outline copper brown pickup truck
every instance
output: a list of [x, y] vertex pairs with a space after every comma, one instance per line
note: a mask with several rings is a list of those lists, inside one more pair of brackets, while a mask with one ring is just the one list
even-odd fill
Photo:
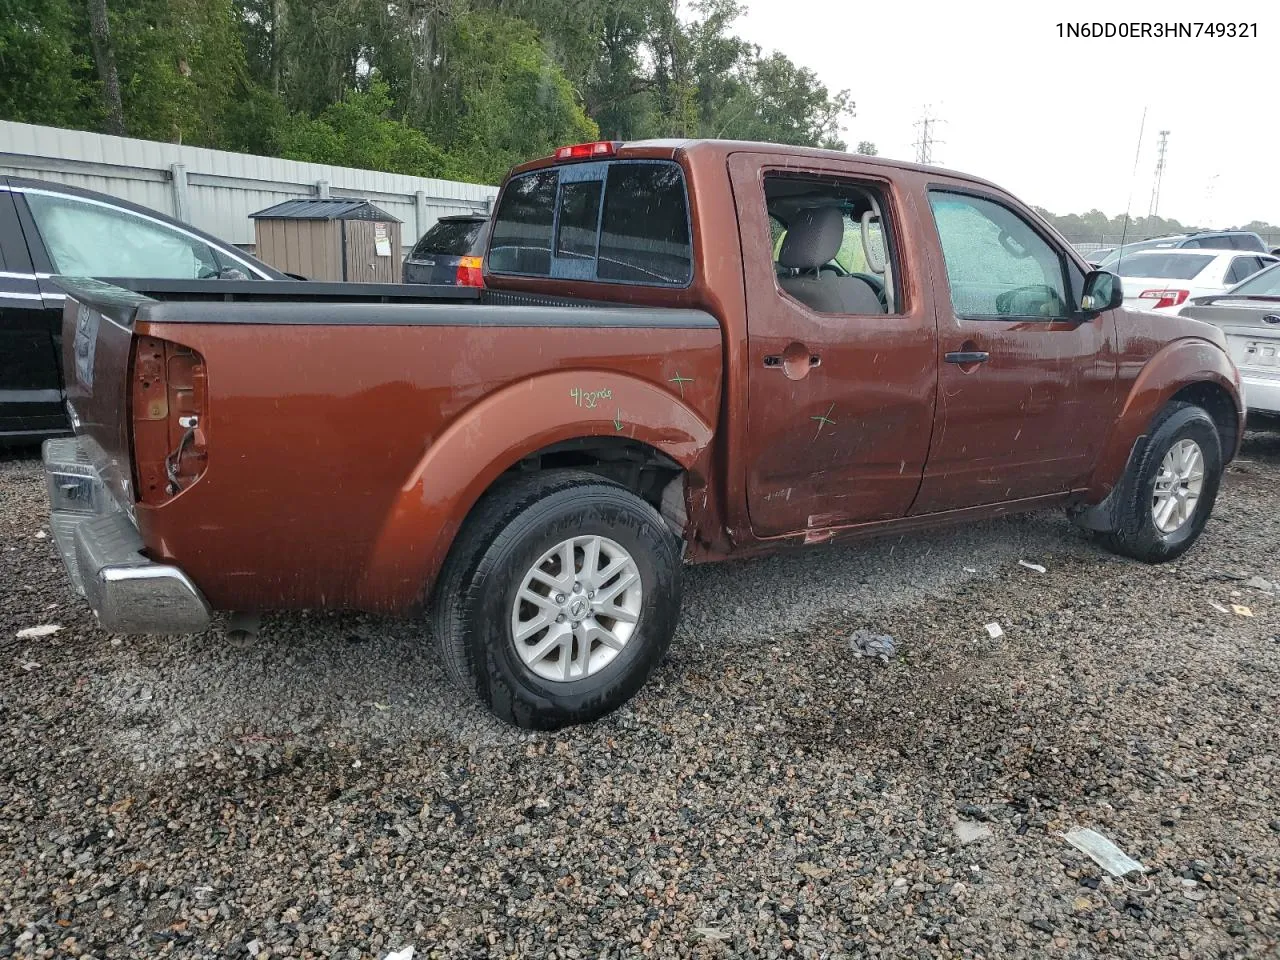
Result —
[[580, 145], [513, 170], [496, 205], [482, 291], [350, 287], [348, 295], [309, 297], [304, 283], [213, 281], [199, 294], [131, 291], [65, 278], [64, 367], [75, 438], [45, 444], [54, 530], [72, 579], [109, 631], [185, 633], [206, 629], [212, 610], [351, 608], [400, 614], [426, 609], [452, 675], [500, 717], [547, 729], [599, 717], [632, 696], [665, 652], [680, 614], [682, 564], [1061, 506], [1114, 550], [1151, 563], [1180, 556], [1203, 530], [1244, 421], [1238, 377], [1218, 329], [1189, 319], [1125, 311], [1117, 277], [1094, 271], [1032, 210], [990, 183], [954, 172], [812, 149], [713, 140]]

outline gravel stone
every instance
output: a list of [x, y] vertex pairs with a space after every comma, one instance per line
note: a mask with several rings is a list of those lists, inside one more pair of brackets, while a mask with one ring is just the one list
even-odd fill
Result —
[[[375, 958], [413, 945], [419, 958], [813, 957], [1268, 957], [1280, 951], [1280, 598], [1247, 585], [1253, 576], [1280, 584], [1280, 434], [1251, 431], [1200, 544], [1177, 562], [1153, 568], [1108, 555], [1057, 513], [1008, 518], [944, 532], [854, 545], [814, 545], [786, 555], [689, 570], [682, 624], [668, 658], [634, 701], [601, 722], [552, 734], [522, 732], [495, 721], [450, 687], [422, 622], [340, 613], [270, 614], [242, 649], [227, 642], [224, 625], [188, 638], [106, 635], [68, 586], [50, 536], [40, 464], [31, 453], [0, 454], [0, 931], [0, 957], [237, 958]], [[1149, 868], [1141, 878], [1109, 878], [1060, 836], [1083, 825], [1103, 833]], [[854, 631], [894, 637], [898, 653], [887, 663], [849, 655]], [[978, 843], [956, 843], [957, 820], [992, 831]], [[1253, 618], [1217, 612], [1246, 588]], [[46, 637], [16, 636], [43, 623], [62, 627]], [[1032, 555], [1048, 570], [1031, 576], [1017, 561]]]

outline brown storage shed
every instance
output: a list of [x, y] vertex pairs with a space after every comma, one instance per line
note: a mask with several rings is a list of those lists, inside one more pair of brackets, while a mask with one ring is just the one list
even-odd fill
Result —
[[289, 200], [249, 215], [255, 221], [256, 257], [284, 272], [298, 274], [313, 280], [399, 283], [401, 278], [401, 221], [366, 200], [351, 198], [317, 199]]

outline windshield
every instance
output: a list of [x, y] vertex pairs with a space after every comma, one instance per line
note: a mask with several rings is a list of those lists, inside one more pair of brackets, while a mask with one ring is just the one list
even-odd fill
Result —
[[1121, 277], [1145, 277], [1189, 280], [1197, 276], [1215, 258], [1210, 255], [1188, 255], [1169, 253], [1141, 253], [1125, 257], [1120, 265], [1118, 272]]
[[419, 241], [414, 250], [414, 257], [432, 254], [458, 256], [465, 256], [472, 253], [485, 220], [441, 220], [434, 225]]
[[1275, 264], [1232, 288], [1229, 292], [1233, 295], [1268, 296], [1280, 296], [1280, 264]]

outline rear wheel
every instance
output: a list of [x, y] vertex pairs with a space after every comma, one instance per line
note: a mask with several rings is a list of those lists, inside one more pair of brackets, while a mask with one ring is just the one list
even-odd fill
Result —
[[1180, 556], [1198, 539], [1211, 513], [1220, 484], [1223, 468], [1221, 442], [1214, 420], [1202, 408], [1177, 401], [1167, 406], [1154, 424], [1146, 449], [1131, 465], [1122, 482], [1116, 529], [1103, 535], [1103, 542], [1113, 551], [1151, 563], [1164, 562]]
[[682, 580], [678, 541], [652, 506], [619, 484], [582, 471], [558, 471], [514, 480], [486, 496], [467, 522], [447, 561], [437, 589], [433, 623], [446, 665], [456, 681], [502, 718], [525, 728], [550, 729], [593, 720], [617, 708], [637, 691], [666, 652], [678, 618]]

